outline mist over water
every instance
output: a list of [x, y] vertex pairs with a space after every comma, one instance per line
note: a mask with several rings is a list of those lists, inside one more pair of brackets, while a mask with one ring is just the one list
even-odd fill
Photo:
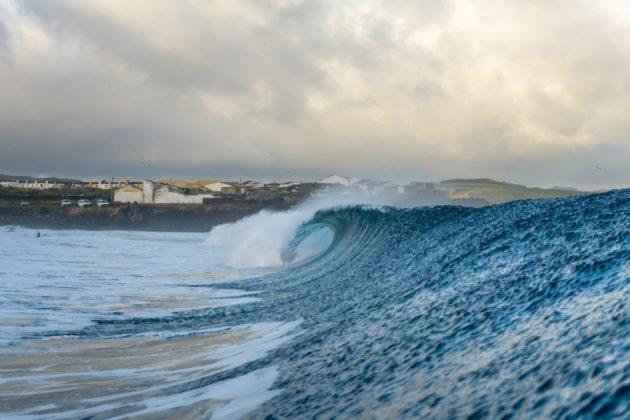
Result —
[[133, 415], [216, 417], [260, 417], [501, 418], [627, 417], [630, 409], [630, 189], [567, 199], [522, 201], [476, 209], [450, 206], [402, 208], [360, 202], [317, 199], [287, 212], [263, 212], [234, 224], [217, 227], [207, 235], [112, 232], [45, 232], [41, 239], [25, 228], [2, 233], [0, 255], [1, 303], [10, 315], [0, 326], [0, 406], [3, 412], [18, 416], [65, 417]]
[[364, 197], [357, 195], [341, 195], [334, 192], [325, 196], [313, 197], [290, 210], [278, 212], [265, 210], [234, 223], [221, 225], [212, 229], [206, 243], [210, 246], [223, 249], [225, 253], [218, 262], [234, 268], [265, 268], [282, 266], [285, 262], [283, 256], [287, 247], [302, 225], [311, 220], [317, 212], [326, 209], [341, 208], [356, 205], [387, 205], [388, 200], [384, 198]]

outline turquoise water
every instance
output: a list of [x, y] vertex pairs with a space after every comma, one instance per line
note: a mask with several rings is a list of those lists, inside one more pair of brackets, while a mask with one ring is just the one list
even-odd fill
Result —
[[627, 417], [630, 412], [630, 190], [558, 200], [523, 201], [478, 209], [443, 207], [407, 209], [356, 206], [319, 210], [311, 208], [287, 213], [264, 213], [205, 235], [114, 232], [45, 232], [41, 239], [25, 228], [3, 233], [0, 245], [3, 323], [0, 404], [6, 414], [51, 417], [141, 415], [207, 417], [338, 417], [519, 418]]

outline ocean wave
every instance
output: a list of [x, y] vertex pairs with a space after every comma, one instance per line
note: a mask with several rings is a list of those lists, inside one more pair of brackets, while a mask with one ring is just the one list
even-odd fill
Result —
[[[214, 230], [204, 243], [168, 247], [177, 258], [162, 259], [163, 242], [155, 241], [140, 249], [123, 241], [116, 245], [131, 248], [139, 259], [129, 276], [151, 261], [156, 281], [167, 281], [167, 293], [186, 285], [184, 297], [230, 289], [228, 296], [256, 297], [225, 305], [198, 305], [167, 311], [150, 311], [145, 315], [105, 317], [70, 331], [57, 330], [21, 344], [27, 348], [43, 338], [47, 343], [65, 337], [75, 342], [110, 348], [152, 337], [182, 337], [182, 341], [158, 341], [160, 357], [177, 364], [182, 350], [189, 353], [193, 374], [174, 387], [160, 388], [160, 398], [139, 391], [114, 409], [132, 413], [151, 413], [151, 407], [170, 413], [262, 417], [419, 417], [436, 418], [627, 417], [630, 409], [630, 189], [558, 200], [521, 201], [477, 209], [449, 206], [406, 209], [322, 202], [285, 213], [266, 213]], [[216, 345], [206, 331], [230, 334], [241, 326], [266, 325], [264, 334], [244, 336], [232, 350], [208, 352], [206, 346]], [[210, 268], [199, 261], [201, 251], [212, 253], [207, 264], [222, 273], [221, 265], [236, 266], [234, 278], [216, 283], [200, 276], [196, 284], [186, 273], [195, 267], [201, 274]], [[22, 400], [24, 412], [82, 413], [85, 407], [65, 406], [37, 411], [29, 408], [30, 400]], [[250, 377], [259, 382], [261, 392], [251, 398], [232, 390], [245, 385]], [[116, 386], [134, 379], [124, 373], [107, 388], [118, 394]], [[91, 399], [89, 412], [109, 412]], [[94, 286], [77, 278], [73, 283], [78, 289]], [[205, 340], [202, 346], [191, 348], [186, 340]], [[156, 370], [160, 377], [171, 378], [171, 370]], [[138, 287], [130, 277], [124, 284], [133, 291]], [[140, 363], [139, 370], [156, 368]], [[61, 280], [45, 278], [45, 284]], [[19, 288], [21, 301], [27, 292]]]
[[522, 201], [478, 209], [447, 207], [404, 209], [355, 206], [320, 211], [299, 228], [292, 247], [313, 228], [324, 226], [334, 231], [334, 239], [317, 258], [256, 280], [251, 286], [264, 291], [255, 306], [217, 309], [214, 320], [271, 316], [303, 320], [307, 332], [271, 360], [280, 366], [282, 393], [259, 409], [255, 416], [281, 413], [289, 417], [307, 415], [458, 417], [542, 416], [627, 415], [630, 408], [630, 211], [630, 190], [559, 200]]

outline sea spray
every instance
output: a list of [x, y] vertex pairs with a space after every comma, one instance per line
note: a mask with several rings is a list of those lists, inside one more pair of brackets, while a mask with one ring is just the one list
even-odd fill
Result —
[[[283, 417], [408, 418], [626, 418], [630, 410], [630, 216], [630, 189], [558, 200], [529, 200], [476, 209], [450, 206], [405, 209], [349, 206], [260, 214], [253, 223], [225, 228], [223, 248], [209, 245], [206, 237], [135, 234], [111, 241], [124, 233], [57, 233], [43, 241], [34, 239], [31, 231], [23, 238], [10, 238], [20, 246], [3, 247], [0, 235], [0, 250], [5, 256], [2, 307], [14, 309], [11, 323], [0, 325], [12, 343], [4, 349], [28, 358], [33, 382], [5, 383], [5, 399], [0, 405], [21, 413], [58, 416], [85, 408], [104, 415], [132, 415], [145, 407], [169, 407], [155, 416], [199, 417], [235, 413], [229, 401], [215, 400], [220, 395], [248, 406], [250, 418]], [[41, 353], [57, 343], [63, 355], [83, 344], [90, 348], [80, 363], [61, 363], [62, 375], [76, 385], [78, 369], [93, 370], [104, 362], [111, 363], [114, 348], [123, 359], [138, 354], [138, 358], [121, 365], [140, 369], [116, 369], [107, 386], [73, 388], [72, 398], [60, 399], [40, 379], [50, 365]], [[300, 245], [321, 251], [315, 257], [283, 269], [249, 270], [216, 266], [230, 260], [253, 265], [251, 258], [270, 247], [269, 262], [280, 265], [284, 249], [299, 259]], [[177, 380], [176, 386], [160, 387], [150, 375], [150, 383], [136, 381], [157, 371]], [[59, 322], [68, 310], [78, 315], [91, 314], [79, 324]], [[96, 393], [125, 394], [111, 406]], [[31, 393], [18, 400], [12, 389], [27, 384]], [[237, 247], [239, 230], [249, 247]], [[216, 272], [237, 274], [229, 279], [215, 277]], [[333, 242], [320, 241], [326, 232], [332, 232]], [[242, 400], [230, 390], [246, 390]], [[57, 329], [41, 329], [42, 320]], [[30, 323], [38, 330], [25, 330], [24, 323]], [[232, 355], [244, 364], [231, 365]], [[146, 390], [160, 394], [157, 402]], [[208, 352], [217, 345], [228, 349]], [[242, 361], [243, 351], [253, 356]], [[126, 392], [138, 386], [139, 393]]]
[[237, 268], [266, 268], [283, 266], [287, 259], [287, 247], [295, 236], [301, 226], [313, 218], [318, 211], [325, 209], [340, 208], [355, 205], [368, 203], [372, 201], [368, 197], [332, 195], [324, 197], [315, 197], [287, 211], [277, 212], [265, 210], [243, 219], [235, 223], [221, 225], [212, 229], [206, 242], [209, 246], [223, 248], [224, 252], [215, 253], [211, 256], [215, 263]]

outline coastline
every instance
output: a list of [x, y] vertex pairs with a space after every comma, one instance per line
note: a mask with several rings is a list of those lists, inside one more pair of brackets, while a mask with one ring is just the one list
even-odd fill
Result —
[[[273, 198], [259, 199], [237, 199], [231, 198], [215, 199], [206, 204], [161, 204], [115, 203], [111, 206], [101, 208], [94, 206], [87, 208], [74, 207], [62, 208], [55, 202], [43, 202], [25, 207], [0, 205], [0, 227], [13, 226], [36, 229], [69, 230], [122, 230], [168, 232], [209, 232], [213, 227], [227, 223], [232, 223], [257, 213], [262, 210], [281, 211], [288, 210], [303, 201], [303, 197], [278, 196]], [[488, 205], [488, 201], [481, 199], [450, 199], [445, 201], [425, 202], [392, 201], [389, 205], [408, 207], [424, 205], [451, 205], [469, 207], [482, 207]]]
[[18, 226], [37, 229], [119, 230], [190, 232], [208, 232], [215, 226], [226, 223], [232, 223], [265, 209], [274, 210], [287, 210], [292, 204], [282, 200], [218, 200], [212, 204], [190, 205], [156, 204], [125, 204], [102, 208], [95, 207], [85, 208], [53, 208], [35, 205], [27, 207], [0, 207], [0, 226]]

